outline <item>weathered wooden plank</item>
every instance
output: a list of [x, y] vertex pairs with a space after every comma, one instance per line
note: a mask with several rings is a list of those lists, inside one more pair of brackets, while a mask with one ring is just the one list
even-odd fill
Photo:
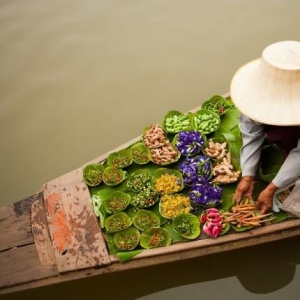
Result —
[[42, 197], [42, 193], [40, 192], [36, 194], [23, 200], [17, 202], [11, 205], [5, 206], [0, 208], [0, 251], [2, 251], [15, 247], [26, 245], [34, 242], [33, 237], [31, 232], [30, 211], [30, 207], [34, 201]]
[[97, 219], [93, 211], [89, 191], [83, 180], [82, 167], [49, 182], [43, 186], [44, 202], [48, 223], [51, 238], [54, 249], [54, 254], [59, 272], [63, 272], [80, 269], [110, 264], [110, 259], [106, 245]]
[[[253, 229], [249, 231], [241, 232], [238, 233], [236, 232], [222, 236], [220, 236], [216, 239], [210, 238], [195, 240], [190, 242], [178, 243], [167, 247], [163, 247], [146, 250], [141, 253], [133, 258], [133, 260], [142, 259], [148, 257], [155, 257], [163, 255], [166, 255], [178, 252], [182, 252], [190, 250], [195, 249], [205, 248], [217, 245], [221, 245], [223, 246], [237, 241], [250, 240], [258, 240], [265, 236], [274, 235], [272, 241], [276, 239], [276, 235], [282, 238], [282, 231], [287, 232], [290, 230], [292, 231], [298, 229], [300, 232], [300, 219], [291, 219], [283, 222], [265, 226], [260, 228]], [[112, 255], [111, 260], [114, 261], [118, 261], [118, 257]], [[257, 243], [255, 241], [254, 245]]]
[[42, 265], [52, 265], [56, 263], [54, 252], [49, 233], [49, 231], [46, 214], [42, 198], [34, 202], [31, 207], [31, 215], [32, 231], [34, 238], [35, 244], [40, 261]]
[[59, 274], [55, 265], [49, 266], [41, 266], [37, 252], [34, 244], [22, 247], [18, 248], [14, 248], [0, 253], [0, 290], [20, 284], [24, 284], [28, 282], [32, 282], [53, 276]]
[[[103, 268], [93, 268], [75, 271], [58, 276], [55, 276], [38, 280], [39, 281], [30, 282], [16, 286], [8, 287], [4, 290], [0, 290], [0, 293], [9, 293], [17, 291], [65, 282], [89, 277], [105, 275], [105, 274], [131, 270], [136, 269], [144, 268], [152, 266], [158, 266], [167, 263], [172, 263], [214, 254], [223, 253], [230, 251], [264, 244], [295, 237], [299, 238], [300, 234], [300, 226], [283, 230], [273, 233], [268, 233], [262, 236], [256, 236], [241, 240], [237, 239], [223, 244], [207, 245], [205, 247], [183, 250], [179, 252], [163, 254], [152, 257], [145, 257], [142, 259], [133, 260], [126, 263], [115, 262]], [[125, 272], [123, 276], [127, 276]]]

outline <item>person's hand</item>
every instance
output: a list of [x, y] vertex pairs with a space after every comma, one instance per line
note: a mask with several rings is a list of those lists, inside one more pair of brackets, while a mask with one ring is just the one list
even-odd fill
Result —
[[260, 193], [256, 202], [255, 203], [257, 210], [261, 213], [259, 214], [264, 214], [270, 210], [272, 209], [273, 203], [273, 198], [275, 193], [277, 189], [277, 185], [276, 187], [273, 183], [270, 183], [267, 188], [266, 188]]
[[252, 199], [252, 195], [254, 186], [254, 177], [250, 176], [246, 176], [242, 177], [235, 191], [233, 199], [233, 202], [235, 202], [239, 203], [243, 198], [244, 197], [248, 197], [246, 198]]

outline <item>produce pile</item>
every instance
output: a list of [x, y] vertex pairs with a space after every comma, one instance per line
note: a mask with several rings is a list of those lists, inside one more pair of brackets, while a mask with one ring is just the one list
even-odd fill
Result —
[[[104, 162], [86, 165], [83, 171], [83, 178], [90, 190], [94, 211], [97, 216], [111, 254], [117, 254], [121, 261], [128, 260], [145, 249], [150, 249], [203, 238], [216, 238], [227, 233], [248, 230], [273, 222], [281, 221], [287, 217], [284, 212], [259, 215], [252, 201], [246, 198], [239, 205], [232, 203], [233, 194], [241, 175], [239, 157], [242, 142], [238, 124], [239, 113], [231, 101], [217, 95], [204, 102], [198, 111], [184, 114], [178, 111], [170, 111], [165, 115], [161, 124], [150, 125], [143, 130], [139, 141], [119, 151], [111, 153]], [[256, 195], [274, 178], [282, 162], [281, 153], [276, 146], [274, 160], [270, 152], [275, 145], [266, 145], [262, 151], [267, 153], [268, 162], [261, 163], [257, 174]]]

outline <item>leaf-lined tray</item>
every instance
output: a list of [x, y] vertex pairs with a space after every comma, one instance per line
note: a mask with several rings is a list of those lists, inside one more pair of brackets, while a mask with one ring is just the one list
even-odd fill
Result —
[[[233, 107], [221, 116], [221, 124], [217, 131], [212, 133], [208, 138], [219, 139], [226, 141], [230, 150], [232, 159], [236, 165], [239, 158], [239, 152], [241, 145], [241, 140], [238, 122], [239, 112]], [[107, 186], [103, 183], [96, 187], [90, 187], [91, 198], [100, 198], [100, 202], [106, 198], [105, 194], [114, 191], [122, 191], [126, 193], [131, 193], [131, 197], [135, 192], [129, 189], [128, 188], [128, 182], [134, 173], [138, 173], [141, 169], [145, 169], [153, 176], [163, 166], [150, 162], [142, 166], [133, 162], [126, 170], [128, 176], [122, 183], [113, 187]], [[231, 184], [222, 185], [223, 190], [222, 194], [223, 202], [217, 208], [223, 211], [227, 211], [231, 208], [232, 204], [233, 193], [238, 182]], [[126, 259], [132, 258], [130, 253], [121, 253], [114, 248], [111, 236], [108, 239], [109, 254], [127, 257]], [[184, 158], [182, 156], [178, 161], [168, 165], [167, 168], [173, 171], [178, 171], [178, 167]], [[225, 235], [241, 231], [229, 226], [228, 225], [221, 235]], [[143, 143], [143, 135], [131, 144], [129, 143], [121, 149], [129, 149], [136, 143]], [[161, 224], [160, 228], [166, 228], [171, 236], [175, 237], [176, 236], [172, 230], [172, 226]], [[105, 212], [97, 214], [100, 218], [100, 223], [101, 225], [108, 216]], [[189, 195], [190, 187], [186, 186], [179, 192], [185, 195]], [[130, 205], [125, 211], [130, 217], [134, 217], [134, 213]], [[173, 238], [172, 244], [179, 242], [185, 242], [189, 239], [183, 239]], [[142, 248], [138, 247], [132, 252], [132, 256], [137, 254]], [[171, 141], [174, 134], [166, 133], [166, 137]], [[196, 238], [198, 239], [207, 238], [203, 234]], [[155, 211], [158, 217], [162, 217], [159, 211]], [[103, 162], [104, 167], [108, 166], [105, 160]], [[242, 228], [248, 230], [253, 229], [252, 228]], [[154, 207], [159, 207], [159, 205], [154, 205]], [[193, 206], [193, 208], [197, 210], [197, 207]], [[172, 220], [167, 223], [171, 224]], [[152, 190], [153, 188], [153, 180], [152, 182]], [[143, 207], [149, 209], [151, 207]], [[101, 226], [103, 230], [105, 227]], [[144, 135], [145, 130], [143, 132]]]
[[[89, 189], [82, 179], [82, 167], [50, 182], [43, 186], [44, 202], [52, 246], [54, 250], [54, 255], [59, 271], [64, 272], [77, 269], [98, 266], [106, 266], [116, 261], [116, 254], [122, 262], [128, 260], [128, 256], [121, 252], [109, 252], [107, 247], [109, 247], [109, 240], [105, 242], [106, 234], [101, 227], [101, 223], [95, 216], [91, 202], [91, 198], [96, 195], [101, 196], [102, 192], [117, 191], [122, 191], [126, 190], [127, 179], [116, 186], [108, 186], [103, 183], [96, 187], [90, 187]], [[202, 235], [196, 240], [190, 241], [184, 245], [180, 245], [187, 240], [178, 236], [175, 232], [171, 232], [172, 227], [161, 215], [161, 226], [170, 232], [173, 238], [174, 244], [170, 246], [159, 249], [144, 250], [142, 254], [140, 248], [131, 252], [129, 259], [136, 255], [136, 258], [140, 258], [154, 256], [163, 253], [171, 253], [204, 246], [220, 244], [233, 240], [243, 239], [249, 237], [246, 232], [237, 234], [230, 230], [223, 236], [221, 236], [217, 239], [211, 239]], [[236, 135], [238, 128], [232, 118], [238, 119], [238, 112], [232, 109], [232, 114], [228, 119], [227, 114], [222, 116], [222, 130], [218, 129], [213, 136], [225, 138], [229, 143], [233, 156], [238, 154], [239, 149], [241, 145]], [[112, 151], [89, 163], [101, 163], [105, 166], [108, 166], [106, 160], [110, 153], [131, 147], [134, 143], [141, 142], [141, 136]], [[219, 209], [225, 210], [229, 209], [234, 187], [233, 185], [227, 185], [224, 189], [223, 198], [223, 202]], [[142, 167], [146, 167], [153, 174], [160, 166], [151, 162], [143, 166], [133, 163], [125, 169], [129, 176]], [[271, 229], [268, 225], [263, 228], [253, 229], [251, 236], [259, 235], [283, 229], [284, 224], [275, 224]], [[177, 170], [179, 161], [166, 167]], [[155, 205], [149, 209], [155, 211], [158, 215], [158, 205]], [[61, 239], [61, 233], [64, 233], [64, 239]], [[185, 189], [181, 192], [188, 193]], [[59, 219], [65, 220], [59, 223]], [[281, 215], [281, 220], [285, 219]]]

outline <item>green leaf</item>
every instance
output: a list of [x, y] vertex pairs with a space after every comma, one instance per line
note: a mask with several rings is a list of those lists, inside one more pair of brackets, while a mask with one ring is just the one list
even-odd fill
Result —
[[143, 165], [146, 164], [150, 161], [150, 151], [148, 147], [142, 142], [139, 141], [131, 146], [130, 147], [130, 151], [133, 161], [137, 164]]
[[111, 255], [115, 254], [120, 251], [119, 250], [116, 246], [114, 242], [114, 234], [107, 234], [107, 237], [106, 241], [108, 246], [109, 252]]
[[239, 119], [240, 113], [237, 108], [233, 108], [229, 110], [225, 115], [221, 116], [221, 123], [218, 129], [215, 134], [222, 133], [227, 133], [231, 132], [236, 133], [236, 131], [239, 131]]
[[196, 239], [200, 234], [200, 222], [198, 217], [190, 213], [185, 213], [179, 215], [173, 219], [172, 226], [175, 232], [176, 232], [183, 237], [189, 239]]
[[98, 163], [93, 163], [95, 164], [89, 164], [84, 167], [83, 172], [83, 178], [86, 184], [91, 187], [99, 185], [102, 182], [103, 178], [104, 167], [102, 164]]
[[124, 212], [118, 212], [106, 218], [104, 223], [105, 227], [107, 233], [111, 233], [121, 231], [131, 226], [132, 222], [131, 218]]
[[171, 245], [171, 238], [167, 230], [163, 228], [151, 228], [147, 230], [146, 230], [141, 233], [140, 243], [141, 247], [146, 248], [144, 249], [149, 249]]
[[143, 209], [139, 209], [136, 213], [132, 218], [133, 225], [138, 229], [142, 231], [149, 229], [153, 227], [159, 227], [160, 225], [160, 220], [158, 216], [153, 212], [149, 210]]
[[117, 256], [122, 263], [130, 260], [134, 257], [139, 254], [144, 250], [142, 249], [138, 249], [130, 251], [125, 252], [119, 251], [119, 249], [115, 246], [114, 241], [114, 234], [108, 234], [107, 237], [107, 243], [109, 251], [110, 254], [113, 255], [117, 255]]
[[271, 223], [278, 223], [288, 218], [289, 218], [289, 214], [286, 212], [282, 210], [278, 211], [280, 212], [273, 212], [273, 214], [275, 218], [276, 219], [271, 220]]
[[103, 206], [106, 212], [110, 214], [116, 213], [122, 211], [126, 209], [129, 204], [131, 199], [130, 195], [125, 193], [121, 191], [115, 191], [111, 193], [110, 193], [103, 202]]
[[239, 227], [232, 224], [231, 223], [231, 227], [237, 232], [241, 232], [249, 230], [253, 228], [253, 226], [245, 226]]
[[103, 228], [104, 228], [104, 222], [107, 215], [107, 213], [104, 208], [103, 201], [100, 196], [94, 195], [92, 197], [92, 202], [93, 208], [95, 215], [99, 218], [100, 222], [100, 227]]
[[229, 231], [231, 227], [229, 222], [226, 222], [224, 227], [221, 233], [220, 234], [220, 235], [224, 235]]
[[103, 182], [108, 186], [114, 186], [119, 184], [125, 180], [127, 176], [127, 172], [121, 169], [119, 169], [115, 167], [108, 167], [104, 170], [103, 175]]
[[237, 183], [231, 183], [233, 184], [229, 184], [222, 186], [222, 202], [218, 208], [219, 209], [223, 211], [229, 211], [233, 204], [233, 196], [235, 191], [237, 187]]
[[159, 211], [159, 203], [156, 203], [156, 204], [149, 208], [149, 210], [153, 212], [158, 216], [160, 220], [160, 224], [162, 225], [168, 222], [169, 220], [161, 215]]
[[134, 257], [142, 252], [145, 249], [136, 249], [138, 250], [134, 250], [127, 252], [117, 252], [116, 254], [122, 264], [123, 263], [129, 261]]
[[114, 243], [117, 248], [122, 251], [126, 252], [134, 250], [138, 245], [140, 240], [140, 233], [138, 229], [134, 227], [131, 227], [119, 232], [117, 232], [114, 236]]
[[170, 236], [172, 241], [172, 243], [180, 242], [185, 241], [187, 241], [187, 239], [180, 235], [175, 231], [174, 231], [173, 227], [171, 223], [167, 223], [163, 225], [163, 228], [166, 229]]
[[233, 103], [229, 100], [220, 95], [214, 95], [209, 99], [203, 102], [201, 106], [201, 109], [204, 109], [212, 111], [220, 115], [222, 115], [226, 113], [229, 110], [234, 107]]
[[131, 165], [133, 161], [133, 160], [130, 149], [129, 149], [126, 148], [119, 151], [115, 152], [109, 154], [107, 158], [107, 163], [109, 166], [113, 166], [117, 168], [125, 168]]
[[236, 160], [238, 164], [240, 160], [240, 150], [242, 146], [242, 138], [241, 133], [239, 127], [239, 120], [240, 112], [235, 108], [231, 108], [225, 115], [221, 117], [221, 123], [219, 128], [214, 134], [211, 138], [221, 138], [225, 139], [228, 144], [228, 149], [231, 153], [231, 157]]

